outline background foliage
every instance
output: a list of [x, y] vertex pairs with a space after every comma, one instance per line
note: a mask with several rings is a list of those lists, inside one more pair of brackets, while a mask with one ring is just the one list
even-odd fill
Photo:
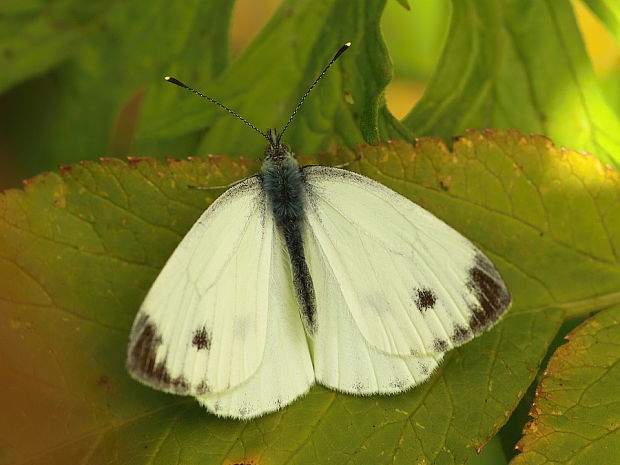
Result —
[[[616, 171], [620, 158], [618, 54], [620, 10], [613, 0], [588, 0], [584, 4], [533, 0], [386, 1], [284, 0], [249, 45], [230, 59], [230, 19], [244, 9], [261, 8], [228, 0], [167, 2], [154, 0], [100, 2], [8, 0], [0, 4], [1, 138], [5, 185], [15, 185], [14, 179], [52, 170], [4, 193], [0, 202], [0, 357], [3, 419], [0, 423], [0, 463], [423, 463], [508, 463], [532, 408], [533, 422], [526, 428], [515, 463], [582, 463], [620, 448], [616, 418], [620, 380], [613, 346], [619, 315], [620, 182]], [[494, 330], [451, 354], [430, 382], [400, 396], [358, 399], [319, 388], [282, 412], [248, 423], [223, 421], [205, 414], [192, 400], [165, 395], [136, 384], [125, 374], [123, 361], [128, 329], [141, 299], [172, 249], [212, 198], [186, 188], [188, 184], [221, 184], [253, 173], [264, 142], [237, 121], [160, 78], [172, 74], [228, 104], [260, 127], [280, 126], [311, 79], [344, 41], [354, 44], [310, 98], [286, 137], [303, 160], [333, 164], [363, 154], [353, 168], [390, 186], [429, 209], [479, 244], [499, 266], [516, 298], [513, 310]], [[401, 75], [428, 81], [422, 98], [401, 121], [392, 116], [382, 95], [392, 76], [391, 54]], [[573, 8], [594, 13], [615, 49], [611, 63], [593, 68]], [[229, 156], [172, 163], [143, 160], [73, 163], [105, 156], [186, 157], [213, 153]], [[391, 88], [392, 107], [410, 108], [414, 99], [401, 88]], [[564, 346], [563, 335], [592, 313], [608, 309], [584, 323]], [[443, 139], [365, 147], [395, 138], [411, 142], [420, 135]], [[486, 129], [455, 140], [469, 128]], [[523, 136], [531, 131], [549, 138]], [[570, 382], [572, 390], [556, 388]]]

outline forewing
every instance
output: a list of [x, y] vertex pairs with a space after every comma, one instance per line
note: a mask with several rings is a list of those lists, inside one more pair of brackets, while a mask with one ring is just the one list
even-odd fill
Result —
[[289, 260], [278, 234], [276, 237], [276, 245], [273, 249], [272, 265], [270, 272], [270, 288], [266, 343], [263, 360], [255, 374], [244, 383], [228, 391], [216, 394], [210, 394], [198, 397], [198, 401], [212, 412], [220, 416], [247, 420], [282, 408], [307, 392], [314, 382], [314, 371], [292, 282]]
[[230, 188], [207, 209], [182, 240], [167, 262], [148, 293], [135, 319], [130, 338], [127, 363], [129, 371], [135, 378], [153, 387], [169, 392], [199, 395], [209, 392], [222, 392], [242, 383], [255, 373], [263, 358], [270, 293], [270, 271], [274, 244], [274, 222], [258, 177], [251, 177]]
[[[510, 306], [510, 295], [501, 277], [489, 259], [467, 239], [429, 212], [384, 186], [363, 176], [344, 170], [313, 165], [304, 169], [307, 204], [305, 230], [310, 231], [324, 259], [324, 265], [333, 276], [354, 322], [367, 342], [381, 351], [389, 354], [422, 356], [444, 352], [467, 341], [491, 326]], [[314, 279], [317, 271], [310, 269]]]

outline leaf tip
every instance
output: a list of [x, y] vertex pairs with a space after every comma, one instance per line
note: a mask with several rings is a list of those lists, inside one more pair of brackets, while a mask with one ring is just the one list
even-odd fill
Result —
[[25, 190], [37, 183], [44, 181], [50, 173], [49, 172], [45, 172], [37, 175], [31, 178], [22, 180], [22, 185]]
[[25, 189], [27, 188], [35, 182], [36, 178], [28, 178], [30, 179], [26, 179], [22, 180], [22, 184]]
[[118, 163], [120, 160], [117, 159], [112, 157], [99, 157], [99, 160], [102, 165], [110, 164], [114, 163]]
[[128, 156], [127, 159], [129, 166], [133, 168], [137, 166], [138, 164], [143, 163], [152, 163], [153, 159], [145, 157], [136, 157]]
[[[448, 147], [444, 141], [434, 137], [421, 137], [413, 139], [415, 143], [414, 147], [416, 151], [425, 149], [425, 146], [431, 146], [431, 145], [436, 147], [443, 152], [449, 152]], [[457, 136], [453, 138], [453, 142], [456, 140], [460, 140], [464, 136]]]

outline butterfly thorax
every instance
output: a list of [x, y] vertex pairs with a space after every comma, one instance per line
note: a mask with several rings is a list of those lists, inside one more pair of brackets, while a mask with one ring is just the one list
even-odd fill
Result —
[[260, 175], [265, 192], [268, 198], [277, 224], [282, 227], [290, 227], [300, 221], [303, 213], [303, 186], [301, 169], [293, 154], [287, 146], [278, 142], [275, 131], [269, 131], [270, 139], [270, 144], [265, 151], [265, 160], [261, 168]]

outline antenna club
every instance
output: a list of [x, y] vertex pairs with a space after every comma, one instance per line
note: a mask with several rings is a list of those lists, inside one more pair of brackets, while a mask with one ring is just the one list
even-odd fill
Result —
[[175, 78], [167, 75], [164, 79], [180, 87], [184, 88], [218, 106], [222, 109], [236, 117], [265, 138], [270, 141], [269, 137], [265, 133], [261, 131], [255, 126], [237, 113], [233, 110], [214, 99], [192, 88], [180, 81]]
[[166, 76], [164, 79], [168, 82], [172, 83], [183, 88], [188, 88], [188, 86], [175, 78], [170, 76]]
[[351, 46], [351, 42], [347, 42], [341, 47], [335, 55], [332, 61], [336, 60], [339, 56], [343, 53]]
[[347, 42], [342, 46], [331, 60], [315, 80], [306, 91], [301, 98], [299, 102], [278, 136], [276, 142], [280, 143], [279, 142], [289, 126], [291, 122], [296, 115], [304, 101], [312, 90], [325, 74], [332, 65], [339, 57], [343, 53], [351, 46], [351, 42]]

